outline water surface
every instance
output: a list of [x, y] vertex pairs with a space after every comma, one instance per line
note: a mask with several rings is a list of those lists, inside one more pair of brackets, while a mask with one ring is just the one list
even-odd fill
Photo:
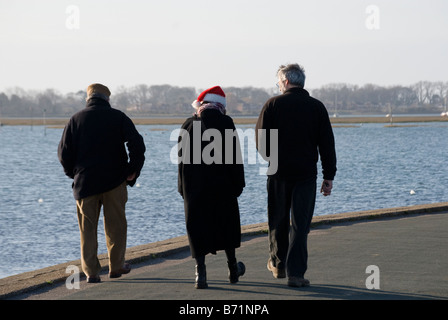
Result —
[[[19, 273], [73, 260], [79, 259], [79, 234], [76, 215], [75, 201], [71, 191], [71, 180], [65, 176], [57, 158], [57, 146], [62, 134], [62, 129], [52, 129], [39, 126], [2, 126], [0, 130], [0, 278]], [[426, 123], [400, 127], [386, 127], [382, 124], [367, 124], [351, 127], [334, 127], [337, 152], [338, 170], [334, 184], [333, 194], [329, 197], [317, 196], [315, 215], [320, 215], [448, 201], [448, 190], [445, 185], [448, 180], [447, 152], [448, 148], [448, 123]], [[144, 138], [147, 147], [146, 162], [137, 186], [129, 189], [129, 199], [127, 207], [128, 231], [128, 247], [166, 239], [185, 234], [183, 202], [177, 191], [177, 166], [170, 160], [170, 154], [177, 141], [170, 141], [171, 132], [180, 126], [174, 125], [146, 125], [137, 127]], [[258, 160], [253, 145], [246, 140], [243, 145], [250, 150], [245, 149], [245, 173], [247, 186], [239, 199], [241, 215], [241, 221], [243, 225], [267, 221], [266, 210], [266, 177], [258, 173], [266, 165]], [[99, 230], [99, 253], [105, 253], [106, 249], [101, 218]], [[238, 126], [242, 131], [253, 130], [253, 126]]]

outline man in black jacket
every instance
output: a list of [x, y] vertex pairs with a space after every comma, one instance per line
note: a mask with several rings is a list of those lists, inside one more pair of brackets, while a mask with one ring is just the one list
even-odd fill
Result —
[[[330, 121], [326, 108], [321, 102], [311, 97], [304, 88], [305, 76], [304, 71], [297, 63], [285, 66], [281, 66], [278, 71], [278, 87], [283, 94], [269, 99], [265, 104], [258, 119], [256, 127], [257, 141], [257, 148], [262, 156], [267, 160], [271, 160], [269, 165], [267, 185], [268, 193], [268, 214], [270, 257], [267, 266], [276, 278], [284, 278], [288, 274], [288, 285], [296, 287], [309, 286], [309, 281], [303, 277], [307, 269], [307, 237], [314, 210], [316, 194], [317, 164], [320, 154], [322, 166], [323, 180], [321, 191], [325, 197], [330, 195], [333, 185], [333, 180], [336, 173], [336, 158], [334, 138]], [[271, 141], [273, 133], [278, 138]], [[271, 163], [273, 158], [277, 163]], [[274, 152], [279, 153], [273, 156]]]
[[[110, 92], [108, 88], [101, 84], [92, 84], [87, 89], [87, 107], [72, 116], [65, 128], [58, 149], [58, 156], [66, 175], [74, 180], [72, 185], [74, 197], [77, 204], [77, 210], [81, 239], [81, 255], [82, 267], [89, 283], [101, 282], [99, 275], [101, 267], [97, 257], [97, 227], [101, 206], [103, 206], [106, 239], [109, 256], [109, 277], [114, 278], [130, 272], [130, 265], [125, 262], [125, 257], [127, 233], [127, 223], [125, 213], [125, 206], [127, 199], [127, 185], [133, 186], [139, 176], [144, 163], [145, 144], [142, 137], [136, 129], [132, 121], [121, 111], [111, 108], [109, 102]], [[129, 157], [126, 151], [125, 142], [129, 153]]]

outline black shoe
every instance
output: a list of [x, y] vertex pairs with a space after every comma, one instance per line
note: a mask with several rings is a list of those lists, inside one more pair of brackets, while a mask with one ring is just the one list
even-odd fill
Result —
[[288, 278], [288, 283], [287, 281], [288, 286], [293, 287], [308, 287], [310, 286], [310, 282], [309, 280], [302, 277], [294, 277], [294, 276]]
[[230, 283], [235, 283], [239, 281], [239, 277], [244, 275], [245, 271], [245, 267], [244, 263], [240, 262], [230, 263], [228, 261], [229, 275], [229, 279]]
[[100, 276], [87, 276], [87, 283], [101, 283], [101, 279]]
[[195, 282], [195, 288], [200, 289], [204, 289], [208, 287], [206, 277], [206, 266], [204, 265], [198, 266], [200, 265], [196, 265], [196, 269], [195, 273], [196, 277]]

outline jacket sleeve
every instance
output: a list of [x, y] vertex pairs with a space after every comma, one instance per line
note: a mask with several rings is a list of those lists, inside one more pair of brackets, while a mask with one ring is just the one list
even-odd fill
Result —
[[178, 162], [179, 160], [178, 167], [178, 191], [180, 195], [184, 198], [184, 191], [183, 193], [184, 185], [184, 165], [192, 163], [192, 152], [193, 148], [192, 143], [193, 139], [190, 139], [190, 133], [194, 119], [191, 117], [187, 119], [182, 125], [179, 132], [177, 148], [178, 148]]
[[136, 173], [135, 179], [131, 181], [128, 181], [129, 186], [133, 186], [140, 175], [141, 170], [144, 164], [146, 147], [142, 136], [139, 134], [132, 121], [129, 117], [125, 116], [124, 123], [124, 138], [128, 150], [129, 156], [128, 174]]
[[[232, 138], [235, 141], [232, 141], [233, 149], [233, 161], [231, 165], [231, 171], [232, 183], [234, 191], [234, 196], [239, 197], [243, 191], [244, 187], [246, 186], [245, 181], [244, 165], [243, 163], [241, 145], [240, 147], [239, 138], [237, 134], [236, 137]], [[236, 132], [236, 128], [232, 120], [232, 129]]]
[[323, 175], [323, 179], [328, 180], [334, 180], [335, 175], [337, 170], [336, 165], [337, 160], [336, 159], [335, 143], [334, 136], [330, 120], [327, 112], [325, 106], [322, 105], [320, 115], [320, 128], [318, 146], [321, 159], [322, 171]]
[[263, 107], [258, 118], [255, 129], [256, 148], [264, 160], [269, 160], [268, 155], [270, 154], [270, 150], [268, 141], [270, 141], [270, 135], [269, 137], [271, 127], [270, 125], [269, 102], [269, 100]]
[[58, 157], [61, 164], [63, 166], [64, 172], [70, 178], [74, 179], [74, 165], [76, 157], [75, 150], [73, 143], [72, 120], [70, 120], [65, 127], [58, 147]]
[[[181, 161], [179, 161], [178, 166], [178, 191], [182, 198], [184, 197], [183, 194], [183, 162]], [[185, 130], [185, 123], [184, 123], [181, 128], [180, 135], [179, 133], [178, 140], [178, 145], [177, 143], [178, 150], [178, 154], [177, 152], [178, 157], [182, 157], [182, 152], [186, 152], [182, 149], [184, 148], [179, 148], [179, 144], [184, 143], [185, 145], [185, 141], [183, 139], [182, 130]]]
[[259, 150], [259, 144], [258, 146], [259, 140], [259, 130], [264, 129], [264, 116], [266, 108], [266, 104], [262, 109], [257, 120], [255, 130], [255, 135], [256, 149]]

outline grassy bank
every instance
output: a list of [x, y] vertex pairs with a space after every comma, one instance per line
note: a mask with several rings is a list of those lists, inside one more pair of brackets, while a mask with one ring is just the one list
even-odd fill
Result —
[[[3, 125], [41, 125], [54, 126], [58, 127], [63, 126], [67, 123], [68, 119], [64, 118], [50, 118], [45, 120], [36, 118], [1, 118], [0, 123]], [[330, 118], [331, 122], [335, 124], [348, 124], [371, 123], [381, 123], [390, 124], [391, 122], [390, 118], [386, 117], [365, 117], [361, 116], [357, 117], [342, 117]], [[133, 122], [137, 125], [162, 125], [181, 124], [185, 121], [186, 117], [156, 117], [152, 118], [133, 118]], [[435, 115], [433, 116], [393, 116], [393, 123], [429, 122], [448, 122], [448, 117], [444, 117]], [[257, 118], [255, 117], [233, 117], [235, 124], [251, 124], [255, 125]]]

